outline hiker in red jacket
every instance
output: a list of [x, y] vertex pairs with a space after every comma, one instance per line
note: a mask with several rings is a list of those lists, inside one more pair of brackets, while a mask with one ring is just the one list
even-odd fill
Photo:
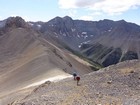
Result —
[[77, 86], [79, 86], [80, 76], [76, 76], [77, 84]]

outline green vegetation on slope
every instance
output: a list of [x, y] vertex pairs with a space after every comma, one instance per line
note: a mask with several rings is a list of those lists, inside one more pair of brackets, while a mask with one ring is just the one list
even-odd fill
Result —
[[77, 51], [72, 50], [71, 48], [66, 45], [64, 47], [69, 51], [73, 53], [75, 55], [86, 61], [92, 65], [93, 66], [90, 66], [92, 70], [96, 71], [102, 68], [103, 68], [103, 66], [89, 58], [86, 57]]

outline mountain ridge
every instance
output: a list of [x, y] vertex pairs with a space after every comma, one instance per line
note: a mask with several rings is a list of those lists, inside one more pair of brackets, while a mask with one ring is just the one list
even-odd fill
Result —
[[[121, 61], [135, 59], [139, 59], [140, 57], [140, 50], [139, 46], [140, 42], [140, 26], [133, 23], [127, 22], [124, 20], [114, 21], [106, 19], [98, 21], [92, 21], [74, 20], [70, 17], [67, 16], [62, 18], [61, 17], [57, 17], [43, 24], [41, 28], [40, 29], [43, 34], [44, 37], [55, 37], [59, 40], [63, 42], [67, 45], [72, 49], [79, 52], [80, 53], [84, 56], [104, 66], [108, 66], [112, 64], [115, 64]], [[107, 63], [108, 59], [113, 59], [108, 62]], [[118, 57], [116, 57], [116, 56], [116, 51], [118, 55]], [[97, 55], [98, 52], [102, 52], [98, 54]], [[109, 51], [113, 50], [112, 51], [112, 52]], [[121, 50], [116, 50], [119, 49]], [[109, 52], [111, 53], [106, 53]]]
[[[64, 75], [66, 76], [70, 75], [75, 71], [76, 71], [81, 75], [87, 73], [92, 72], [91, 68], [87, 65], [81, 62], [80, 63], [81, 58], [79, 61], [74, 58], [71, 53], [63, 49], [58, 48], [58, 47], [51, 43], [47, 40], [41, 37], [40, 36], [41, 33], [31, 28], [23, 19], [15, 17], [16, 18], [10, 18], [10, 20], [8, 20], [8, 24], [5, 27], [6, 31], [3, 31], [3, 32], [0, 38], [0, 84], [2, 84], [0, 87], [0, 97], [4, 96], [25, 87], [29, 85], [40, 81], [46, 79], [60, 75]], [[19, 20], [18, 22], [15, 20]]]
[[[98, 21], [93, 21], [73, 20], [70, 16], [66, 16], [62, 18], [57, 16], [49, 21], [44, 23], [42, 22], [29, 22], [25, 24], [24, 19], [23, 21], [20, 17], [12, 18], [12, 17], [7, 19], [7, 25], [10, 23], [14, 24], [14, 26], [20, 26], [29, 28], [30, 27], [34, 28], [36, 31], [41, 33], [41, 37], [48, 39], [54, 44], [57, 46], [65, 47], [66, 46], [71, 48], [72, 50], [77, 52], [86, 58], [87, 58], [92, 61], [104, 66], [108, 66], [125, 60], [138, 59], [140, 58], [140, 50], [139, 46], [140, 42], [140, 26], [133, 23], [127, 22], [124, 20], [114, 21], [106, 19]], [[7, 31], [0, 30], [1, 35], [2, 34]], [[8, 24], [8, 20], [10, 20], [10, 21]], [[96, 53], [99, 52], [98, 54]]]

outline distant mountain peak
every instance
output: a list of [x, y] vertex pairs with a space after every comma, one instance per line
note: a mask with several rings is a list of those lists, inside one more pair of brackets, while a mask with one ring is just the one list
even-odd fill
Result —
[[49, 21], [57, 21], [55, 22], [64, 21], [72, 21], [73, 19], [72, 18], [68, 16], [62, 17], [56, 16], [58, 17], [56, 17]]
[[25, 20], [18, 16], [14, 17], [10, 17], [6, 20], [5, 27], [20, 27], [24, 28], [27, 27], [27, 22], [26, 24]]
[[65, 16], [65, 17], [62, 18], [64, 19], [68, 19], [72, 20], [73, 19], [69, 16]]
[[121, 20], [118, 21], [120, 22], [127, 22], [123, 19]]
[[58, 16], [52, 19], [53, 20], [62, 20], [62, 18]]

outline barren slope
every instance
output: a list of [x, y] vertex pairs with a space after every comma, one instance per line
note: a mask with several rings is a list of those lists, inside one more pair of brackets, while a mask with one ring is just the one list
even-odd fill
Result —
[[115, 65], [102, 69], [99, 71], [88, 74], [81, 76], [80, 86], [76, 86], [76, 81], [73, 80], [73, 78], [66, 79], [56, 83], [45, 82], [47, 83], [43, 84], [35, 89], [23, 99], [15, 100], [10, 104], [13, 105], [139, 105], [140, 103], [140, 68], [140, 61], [128, 61]]
[[69, 55], [69, 52], [63, 51], [47, 41], [39, 37], [39, 33], [38, 33], [27, 27], [16, 27], [12, 25], [7, 30], [1, 37], [0, 35], [0, 98], [10, 93], [14, 92], [34, 83], [50, 78], [50, 77], [61, 76], [67, 77], [75, 71], [79, 72], [81, 75], [92, 71], [88, 66], [79, 62]]

